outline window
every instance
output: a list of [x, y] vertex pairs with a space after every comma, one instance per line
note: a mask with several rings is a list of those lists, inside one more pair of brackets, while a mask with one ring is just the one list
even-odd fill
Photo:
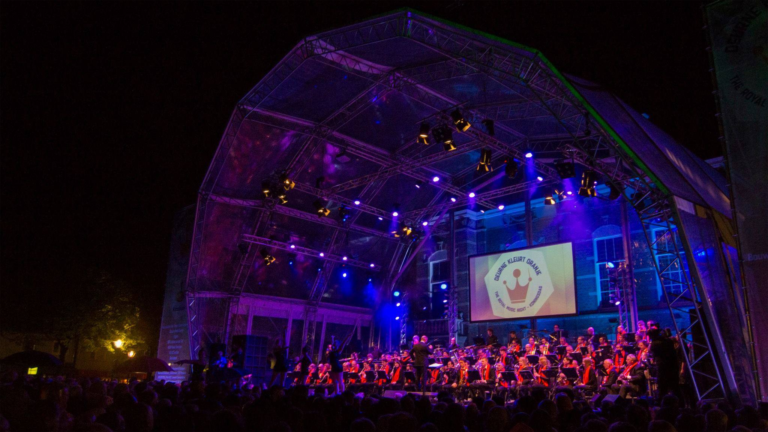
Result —
[[615, 263], [625, 261], [622, 235], [603, 237], [594, 239], [595, 263], [596, 268], [595, 271], [598, 293], [598, 306], [608, 302], [610, 292], [608, 271], [607, 273], [606, 263]]
[[[665, 237], [666, 229], [653, 230], [653, 237], [656, 243], [656, 259], [663, 278], [659, 280], [660, 300], [665, 300], [663, 296], [663, 290], [672, 295], [679, 295], [685, 288], [683, 281], [686, 279], [679, 261], [675, 261], [676, 257], [674, 253], [675, 245], [671, 241], [670, 235]], [[682, 248], [680, 251], [680, 257], [683, 262], [683, 266], [687, 271], [687, 265]], [[676, 246], [681, 247], [680, 239], [676, 229], [674, 232]]]
[[449, 298], [448, 294], [451, 282], [450, 271], [450, 264], [447, 258], [447, 253], [444, 251], [438, 251], [430, 257], [430, 286], [428, 303], [429, 307], [428, 313], [425, 313], [425, 318], [432, 319], [444, 318], [448, 309], [448, 302]]

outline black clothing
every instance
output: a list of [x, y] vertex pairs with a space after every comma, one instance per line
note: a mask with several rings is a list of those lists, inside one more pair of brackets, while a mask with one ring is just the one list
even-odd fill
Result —
[[679, 395], [680, 369], [680, 364], [674, 342], [668, 338], [664, 337], [658, 337], [651, 344], [649, 350], [651, 356], [656, 365], [657, 374], [658, 392], [660, 398], [670, 392]]
[[301, 358], [300, 363], [300, 372], [303, 374], [308, 374], [309, 370], [309, 366], [311, 365], [312, 361], [309, 357], [307, 353]]
[[337, 350], [331, 350], [329, 353], [329, 363], [331, 366], [331, 372], [343, 372], [343, 367], [340, 361], [341, 353]]
[[498, 340], [497, 336], [493, 335], [489, 335], [491, 336], [488, 336], [486, 341], [487, 345], [494, 345], [499, 343]]
[[425, 344], [419, 343], [420, 344], [415, 344], [409, 353], [410, 356], [413, 361], [414, 367], [425, 366], [430, 353], [429, 349]]
[[275, 372], [287, 372], [288, 369], [287, 364], [286, 355], [287, 347], [276, 347], [272, 350], [275, 357], [275, 364], [273, 370]]

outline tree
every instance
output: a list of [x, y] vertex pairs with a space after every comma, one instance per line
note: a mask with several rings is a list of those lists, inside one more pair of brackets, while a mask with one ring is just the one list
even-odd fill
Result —
[[119, 340], [123, 342], [122, 349], [128, 349], [143, 343], [135, 328], [139, 321], [140, 311], [135, 301], [134, 290], [127, 282], [116, 279], [108, 272], [97, 270], [89, 270], [74, 290], [68, 290], [56, 304], [46, 320], [45, 325], [47, 335], [61, 346], [59, 356], [63, 362], [70, 347], [74, 350], [74, 366], [76, 366], [78, 352], [80, 347], [92, 350], [103, 347], [113, 352], [115, 351], [114, 341]]

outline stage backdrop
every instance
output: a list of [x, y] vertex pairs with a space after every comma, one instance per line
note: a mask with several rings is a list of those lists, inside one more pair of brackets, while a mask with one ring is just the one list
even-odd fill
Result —
[[562, 243], [469, 257], [470, 291], [470, 318], [471, 322], [569, 315], [577, 314], [572, 243]]

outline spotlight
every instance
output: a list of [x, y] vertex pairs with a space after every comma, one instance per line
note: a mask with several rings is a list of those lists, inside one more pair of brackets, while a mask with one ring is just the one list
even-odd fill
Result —
[[396, 307], [400, 307], [401, 305], [400, 301], [399, 303], [398, 301], [396, 304]]
[[516, 177], [518, 170], [518, 164], [511, 157], [506, 163], [505, 172], [506, 176], [511, 179]]
[[287, 204], [287, 197], [285, 193], [280, 193], [277, 198], [279, 199], [281, 205], [283, 205]]
[[617, 301], [613, 304], [615, 304], [615, 306], [619, 306], [621, 303], [621, 301]]
[[322, 217], [327, 216], [330, 214], [331, 210], [326, 207], [326, 205], [325, 201], [321, 199], [317, 199], [313, 204], [316, 210], [318, 217]]
[[397, 211], [393, 211], [392, 216], [395, 217], [399, 216], [399, 213]]
[[392, 216], [395, 217], [399, 216], [399, 204], [395, 204], [394, 203], [393, 208]]
[[375, 266], [374, 262], [373, 264], [372, 262], [369, 266], [372, 268], [376, 267]]
[[470, 192], [468, 195], [469, 198], [474, 198], [476, 196], [475, 192]]
[[422, 222], [423, 227], [424, 226], [428, 226], [429, 222], [427, 221], [423, 221], [425, 222]]
[[295, 188], [295, 182], [288, 177], [287, 173], [282, 173], [279, 178], [279, 180], [285, 190], [285, 191], [289, 191]]
[[361, 203], [362, 202], [358, 199], [356, 199], [355, 201], [354, 199], [354, 204], [356, 205], [360, 205]]
[[262, 182], [262, 191], [266, 198], [270, 198], [270, 195], [273, 191], [272, 185], [268, 182], [264, 181], [266, 182]]
[[564, 201], [567, 198], [566, 193], [566, 192], [562, 190], [559, 190], [555, 188], [554, 191], [554, 195], [552, 196], [556, 196], [560, 202]]
[[482, 121], [482, 123], [485, 127], [487, 131], [488, 135], [492, 136], [496, 136], [495, 135], [494, 121], [490, 119], [486, 119]]
[[416, 182], [415, 185], [416, 188], [419, 189], [422, 187], [420, 186], [424, 183], [420, 180]]
[[455, 203], [457, 200], [457, 198], [455, 197], [451, 197], [450, 200]]
[[320, 252], [319, 255], [320, 257], [324, 257], [325, 256], [323, 252]]
[[379, 218], [378, 216], [378, 220], [382, 221], [383, 219], [384, 218], [380, 216]]
[[270, 265], [276, 261], [275, 257], [270, 255], [268, 251], [265, 249], [261, 249], [260, 252], [266, 266]]
[[397, 316], [396, 315], [395, 320], [399, 320], [400, 318], [401, 317]]
[[560, 178], [563, 179], [573, 178], [575, 175], [575, 164], [571, 161], [567, 161], [561, 160], [555, 162], [555, 168], [557, 171]]
[[427, 122], [423, 122], [420, 127], [418, 142], [427, 145], [429, 144], [428, 138], [430, 130], [430, 126]]
[[400, 296], [400, 292], [397, 290], [396, 289], [393, 293], [394, 297], [398, 297]]
[[543, 177], [541, 176], [537, 176], [537, 180], [540, 182], [543, 181]]
[[544, 199], [544, 204], [547, 205], [555, 205], [556, 203], [552, 192], [547, 192]]
[[435, 175], [432, 179], [432, 181], [436, 183], [440, 181], [440, 177], [436, 176]]
[[574, 192], [570, 191], [565, 192], [568, 194], [566, 195], [570, 195], [569, 196], [573, 194], [573, 193]]
[[478, 161], [477, 171], [488, 172], [493, 170], [491, 164], [492, 154], [491, 150], [486, 149], [482, 149], [479, 162]]
[[444, 150], [448, 152], [456, 150], [456, 146], [454, 145], [452, 141], [451, 142], [447, 142], [443, 144], [443, 146]]
[[343, 274], [342, 272], [342, 277], [345, 278], [347, 277], [347, 273], [345, 271]]
[[448, 301], [449, 300], [445, 299], [444, 298], [443, 303], [447, 303]]
[[458, 108], [452, 112], [451, 115], [452, 118], [457, 130], [461, 132], [464, 132], [469, 129], [471, 125], [464, 117], [461, 113]]
[[372, 282], [372, 278], [369, 278], [368, 281], [371, 282]]
[[291, 244], [290, 247], [291, 249], [295, 249], [295, 245]]
[[597, 177], [597, 173], [591, 170], [587, 170], [582, 175], [581, 186], [579, 190], [579, 195], [585, 197], [593, 197], [597, 196], [595, 188], [596, 181]]
[[498, 210], [504, 210], [505, 206], [502, 204], [501, 203], [498, 207]]
[[456, 147], [453, 142], [452, 135], [452, 130], [449, 128], [444, 126], [442, 127], [434, 128], [432, 131], [435, 141], [443, 143], [444, 150], [448, 151], [452, 151], [456, 149]]
[[533, 153], [530, 151], [526, 151], [524, 155], [524, 156], [526, 156], [524, 157], [529, 159], [533, 157]]
[[343, 261], [347, 261], [348, 259], [348, 257], [347, 256], [343, 256], [342, 259]]
[[444, 290], [447, 289], [448, 285], [446, 283], [442, 283], [440, 286], [440, 288]]

